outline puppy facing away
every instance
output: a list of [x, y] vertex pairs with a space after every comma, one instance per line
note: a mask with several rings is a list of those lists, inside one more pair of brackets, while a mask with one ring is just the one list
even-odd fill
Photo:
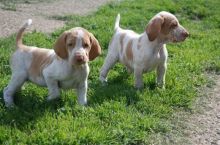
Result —
[[92, 33], [89, 32], [85, 29], [79, 27], [73, 28], [69, 30], [62, 33], [55, 43], [54, 49], [47, 49], [24, 45], [22, 41], [22, 37], [25, 30], [32, 22], [31, 18], [19, 29], [16, 39], [16, 45], [17, 49], [13, 54], [11, 58], [11, 64], [12, 76], [10, 81], [8, 85], [4, 90], [3, 95], [6, 107], [10, 107], [14, 104], [13, 97], [16, 91], [20, 89], [24, 82], [28, 80], [40, 86], [48, 87], [49, 92], [47, 100], [52, 100], [58, 98], [60, 95], [60, 89], [69, 89], [76, 88], [77, 94], [79, 104], [83, 105], [87, 104], [87, 81], [89, 73], [89, 69], [88, 62], [94, 60], [97, 56], [101, 54], [101, 48], [97, 40]]
[[147, 25], [145, 30], [142, 34], [138, 34], [133, 31], [129, 30], [125, 30], [119, 27], [120, 15], [118, 14], [115, 24], [115, 32], [111, 41], [109, 45], [108, 53], [103, 65], [101, 69], [99, 78], [102, 83], [107, 82], [107, 75], [110, 69], [114, 66], [116, 62], [120, 61], [119, 62], [126, 66], [127, 70], [134, 73], [135, 83], [135, 87], [139, 89], [143, 87], [143, 82], [142, 77], [143, 73], [149, 72], [156, 69], [157, 76], [157, 80], [156, 82], [159, 87], [164, 88], [165, 86], [165, 76], [167, 65], [167, 61], [168, 53], [166, 48], [166, 44], [172, 42], [174, 43], [184, 41], [189, 35], [186, 29], [182, 26], [180, 24], [176, 17], [172, 14], [168, 12], [162, 11], [154, 16]]

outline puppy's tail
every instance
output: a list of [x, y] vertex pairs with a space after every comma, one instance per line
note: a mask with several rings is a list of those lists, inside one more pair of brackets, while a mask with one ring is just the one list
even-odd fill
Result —
[[23, 45], [22, 37], [26, 28], [32, 24], [32, 19], [28, 19], [25, 23], [19, 30], [16, 37], [16, 43], [17, 49], [22, 47]]
[[119, 26], [120, 20], [120, 14], [118, 14], [116, 20], [114, 29], [115, 31], [119, 28], [121, 27]]

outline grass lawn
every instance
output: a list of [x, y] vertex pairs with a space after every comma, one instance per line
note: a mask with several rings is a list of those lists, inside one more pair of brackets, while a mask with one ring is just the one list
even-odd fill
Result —
[[[30, 83], [26, 83], [20, 92], [16, 94], [16, 107], [12, 109], [5, 108], [2, 97], [2, 91], [9, 81], [11, 74], [9, 63], [10, 54], [15, 50], [15, 35], [8, 38], [0, 39], [0, 92], [0, 144], [108, 144], [147, 144], [149, 137], [152, 133], [165, 133], [169, 131], [170, 126], [167, 122], [170, 118], [171, 114], [180, 109], [186, 110], [190, 110], [192, 102], [198, 95], [197, 90], [202, 86], [209, 83], [205, 75], [206, 72], [220, 72], [220, 0], [195, 0], [197, 1], [186, 0], [182, 1], [178, 0], [131, 0], [118, 3], [114, 2], [101, 8], [100, 10], [93, 14], [85, 17], [77, 16], [72, 16], [58, 17], [68, 21], [67, 26], [49, 35], [36, 32], [30, 34], [26, 34], [24, 38], [25, 44], [43, 47], [52, 48], [53, 44], [56, 39], [63, 31], [76, 26], [80, 26], [86, 28], [94, 34], [100, 42], [103, 50], [102, 56], [90, 63], [91, 72], [89, 78], [89, 85], [88, 96], [89, 104], [86, 108], [77, 104], [75, 91], [63, 91], [60, 100], [47, 103], [45, 99], [47, 95], [47, 88], [42, 88]], [[134, 77], [128, 74], [123, 66], [118, 64], [111, 70], [108, 78], [109, 82], [107, 86], [102, 86], [98, 80], [99, 70], [103, 63], [109, 41], [112, 36], [115, 18], [118, 12], [121, 14], [121, 27], [131, 29], [142, 34], [150, 18], [163, 9], [176, 15], [180, 22], [190, 33], [190, 37], [183, 43], [167, 45], [169, 54], [168, 69], [166, 77], [166, 90], [155, 89], [155, 72], [144, 74], [145, 89], [138, 91], [133, 87]]]

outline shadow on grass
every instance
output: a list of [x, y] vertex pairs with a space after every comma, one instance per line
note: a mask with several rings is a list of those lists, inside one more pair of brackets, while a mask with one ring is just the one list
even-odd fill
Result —
[[[7, 108], [3, 105], [4, 103], [3, 99], [0, 100], [0, 124], [12, 127], [15, 127], [19, 129], [20, 130], [26, 130], [27, 125], [31, 122], [31, 124], [35, 124], [39, 118], [43, 117], [47, 111], [48, 112], [56, 113], [58, 108], [60, 108], [65, 105], [64, 104], [62, 100], [56, 100], [49, 102], [48, 103], [45, 99], [43, 100], [39, 97], [38, 97], [37, 93], [31, 92], [31, 96], [26, 99], [23, 98], [23, 94], [21, 98], [20, 95], [22, 94], [20, 92], [16, 93], [15, 103], [16, 105], [15, 106], [11, 108]], [[3, 98], [3, 90], [1, 90], [0, 93], [0, 98]]]
[[[76, 100], [72, 100], [77, 98], [75, 97], [65, 97], [62, 95], [61, 99], [56, 100], [48, 102], [46, 100], [47, 91], [43, 92], [40, 97], [38, 90], [44, 91], [43, 88], [35, 90], [33, 88], [29, 93], [29, 88], [21, 92], [16, 93], [15, 102], [16, 106], [12, 108], [7, 108], [3, 105], [4, 103], [3, 99], [0, 99], [0, 124], [12, 127], [16, 127], [20, 130], [26, 130], [29, 124], [36, 124], [39, 119], [43, 117], [48, 113], [56, 115], [59, 109], [63, 107], [67, 104], [73, 109], [77, 109], [72, 106], [76, 106]], [[109, 80], [108, 85], [104, 86], [97, 80], [92, 83], [89, 87], [89, 107], [95, 107], [102, 104], [106, 101], [108, 102], [113, 101], [123, 102], [127, 106], [131, 105], [135, 105], [140, 99], [139, 94], [147, 89], [139, 90], [135, 89], [133, 85], [133, 78], [131, 83], [129, 83], [130, 76], [131, 74], [123, 73]], [[155, 84], [150, 82], [144, 86], [151, 90], [155, 89]], [[0, 98], [3, 98], [2, 93], [3, 95], [3, 89], [0, 92]]]
[[138, 99], [140, 99], [138, 94], [143, 93], [147, 89], [151, 90], [155, 90], [156, 86], [154, 82], [145, 82], [144, 87], [143, 89], [139, 90], [134, 87], [134, 82], [133, 78], [130, 84], [128, 81], [128, 78], [129, 80], [132, 74], [129, 74], [125, 72], [125, 73], [119, 75], [108, 81], [108, 83], [103, 85], [102, 83], [98, 81], [89, 86], [92, 90], [94, 90], [92, 94], [89, 99], [90, 105], [92, 106], [96, 104], [101, 104], [105, 101], [109, 101], [111, 100], [118, 101], [122, 101], [126, 103], [126, 105], [129, 105], [136, 104], [136, 102], [141, 101]]

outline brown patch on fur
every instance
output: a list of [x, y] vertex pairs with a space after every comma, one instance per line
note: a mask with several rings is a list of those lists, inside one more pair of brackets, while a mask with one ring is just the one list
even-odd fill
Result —
[[164, 20], [163, 24], [161, 28], [161, 33], [163, 33], [165, 35], [169, 34], [170, 31], [178, 25], [178, 23], [176, 19], [168, 15], [163, 15], [161, 16], [165, 19]]
[[130, 40], [129, 41], [126, 48], [126, 55], [128, 59], [129, 60], [133, 60], [133, 56], [132, 47], [133, 42], [134, 41]]
[[86, 56], [88, 57], [89, 60], [89, 53], [91, 49], [92, 45], [91, 38], [89, 37], [91, 37], [89, 32], [85, 29], [82, 29], [84, 33], [82, 40], [82, 47], [85, 48], [86, 52]]
[[17, 49], [20, 48], [22, 48], [23, 44], [22, 37], [25, 30], [25, 29], [23, 26], [18, 32], [16, 38], [16, 45]]
[[66, 42], [65, 46], [66, 44], [66, 48], [72, 50], [74, 48], [75, 48], [76, 43], [77, 39], [78, 32], [76, 31], [71, 31], [73, 32], [69, 32], [67, 35]]
[[124, 55], [123, 54], [122, 61], [126, 68], [129, 72], [132, 72], [132, 69], [128, 61], [127, 60], [126, 56]]
[[162, 16], [158, 15], [154, 17], [150, 20], [150, 21], [146, 28], [146, 32], [150, 41], [154, 41], [157, 37], [161, 31], [162, 24], [164, 23], [164, 18]]
[[126, 34], [124, 33], [120, 35], [120, 41], [121, 49], [121, 53], [123, 53], [123, 49], [124, 45], [123, 47], [123, 41], [125, 37]]
[[98, 41], [92, 33], [88, 33], [90, 34], [90, 40], [91, 48], [89, 52], [89, 60], [91, 61], [95, 59], [95, 58], [101, 54], [101, 49], [100, 45]]
[[55, 53], [60, 57], [63, 59], [69, 58], [68, 57], [68, 52], [66, 46], [66, 41], [68, 33], [68, 31], [64, 31], [66, 32], [62, 33], [55, 43], [54, 48]]
[[47, 65], [51, 64], [52, 60], [53, 60], [52, 57], [51, 55], [50, 57], [50, 50], [43, 49], [40, 49], [33, 51], [32, 54], [33, 57], [32, 60], [30, 67], [28, 71], [30, 74], [37, 77], [37, 76], [41, 76], [42, 75], [42, 71]]
[[67, 31], [63, 32], [57, 40], [54, 46], [54, 49], [57, 55], [63, 59], [69, 58], [68, 57], [68, 49], [73, 49], [75, 47], [78, 35], [77, 29], [73, 29], [75, 28], [71, 29]]
[[89, 31], [83, 28], [79, 28], [84, 32], [84, 35], [82, 39], [82, 47], [86, 49], [86, 54], [88, 58], [89, 61], [91, 61], [95, 59], [95, 58], [101, 54], [101, 49], [100, 45], [98, 41], [92, 33], [88, 32]]

